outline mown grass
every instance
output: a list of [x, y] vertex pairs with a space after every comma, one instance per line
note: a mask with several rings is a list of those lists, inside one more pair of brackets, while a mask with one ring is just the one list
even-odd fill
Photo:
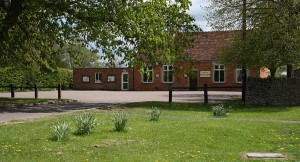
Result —
[[[109, 118], [113, 115], [113, 111], [105, 111], [93, 110], [89, 112], [96, 114], [95, 115], [98, 125], [91, 134], [84, 136], [71, 135], [69, 141], [63, 142], [53, 142], [51, 139], [51, 125], [60, 121], [72, 122], [74, 115], [67, 115], [47, 118], [45, 119], [21, 124], [5, 125], [0, 126], [0, 161], [244, 161], [246, 157], [242, 156], [247, 152], [273, 152], [282, 153], [287, 156], [286, 161], [297, 161], [300, 157], [300, 123], [284, 123], [278, 120], [287, 120], [300, 121], [300, 107], [244, 107], [235, 102], [225, 103], [226, 106], [236, 104], [227, 118], [213, 118], [210, 110], [212, 105], [167, 103], [148, 102], [125, 105], [117, 111], [126, 111], [129, 115], [129, 126], [125, 128], [125, 132], [118, 132], [114, 131], [114, 126], [112, 122]], [[159, 121], [155, 122], [149, 121], [148, 111], [153, 105], [162, 109], [162, 113]], [[72, 131], [75, 132], [74, 125]]]
[[56, 99], [42, 99], [26, 98], [1, 98], [0, 96], [0, 104], [23, 104], [38, 103], [46, 102], [51, 101], [59, 101]]

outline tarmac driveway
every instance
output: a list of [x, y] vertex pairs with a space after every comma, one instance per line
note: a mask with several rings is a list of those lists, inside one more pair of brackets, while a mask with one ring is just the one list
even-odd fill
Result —
[[[156, 101], [160, 101], [169, 102], [169, 91], [75, 91], [71, 91], [62, 91], [62, 99], [71, 99], [79, 101], [77, 102], [92, 103], [129, 103], [133, 102]], [[173, 91], [173, 102], [193, 102], [204, 103], [203, 91]], [[236, 98], [241, 98], [241, 92], [209, 91], [208, 94], [209, 102], [211, 102], [229, 99]], [[55, 91], [41, 91], [38, 95], [39, 98], [57, 98], [59, 92]], [[15, 98], [34, 98], [34, 92], [15, 92]], [[10, 93], [0, 93], [0, 97], [10, 97]]]

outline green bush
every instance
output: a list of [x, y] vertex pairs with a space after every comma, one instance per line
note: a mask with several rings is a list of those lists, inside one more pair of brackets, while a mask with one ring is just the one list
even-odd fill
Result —
[[125, 128], [128, 121], [128, 114], [123, 112], [114, 112], [112, 119], [113, 122], [115, 127], [115, 131], [121, 132], [122, 130], [123, 132]]
[[229, 108], [227, 108], [222, 104], [218, 104], [220, 105], [212, 106], [212, 110], [213, 116], [227, 116], [228, 114]]
[[64, 122], [62, 123], [57, 123], [57, 124], [53, 126], [53, 133], [52, 140], [55, 141], [67, 141], [69, 137], [70, 131], [70, 127], [69, 123]]
[[96, 121], [94, 115], [93, 115], [89, 113], [82, 113], [84, 114], [75, 115], [74, 120], [74, 121], [76, 128], [76, 132], [74, 132], [78, 135], [83, 135], [91, 133], [93, 128], [96, 126]]
[[156, 107], [152, 107], [149, 111], [150, 119], [152, 121], [158, 121], [159, 118], [161, 113], [161, 109], [160, 109]]
[[68, 69], [58, 68], [54, 70], [42, 71], [36, 67], [29, 67], [21, 69], [19, 68], [14, 68], [10, 67], [8, 68], [0, 68], [0, 86], [7, 86], [11, 84], [22, 87], [33, 87], [35, 83], [36, 84], [41, 87], [53, 87], [59, 85], [57, 84], [61, 84], [63, 89], [65, 89], [69, 88], [72, 84], [72, 70]]

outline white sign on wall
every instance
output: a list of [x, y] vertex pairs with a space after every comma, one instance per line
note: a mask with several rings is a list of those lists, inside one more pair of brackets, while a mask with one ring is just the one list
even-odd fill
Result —
[[82, 82], [87, 83], [89, 82], [89, 76], [82, 76]]
[[211, 71], [200, 71], [200, 77], [211, 77]]
[[115, 82], [115, 76], [113, 75], [109, 76], [108, 75], [108, 80], [106, 81], [111, 82]]

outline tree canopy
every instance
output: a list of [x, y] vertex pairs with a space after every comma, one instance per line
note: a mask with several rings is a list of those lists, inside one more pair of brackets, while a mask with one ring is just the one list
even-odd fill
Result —
[[[246, 12], [247, 37], [242, 41], [240, 36], [236, 38], [234, 43], [220, 55], [221, 61], [228, 63], [233, 63], [238, 66], [245, 63], [248, 68], [258, 68], [264, 66], [268, 67], [271, 71], [273, 77], [277, 68], [284, 65], [299, 65], [300, 61], [300, 2], [296, 0], [288, 0], [284, 1], [278, 0], [246, 0], [246, 7], [245, 14]], [[210, 7], [212, 11], [209, 18], [210, 24], [214, 26], [215, 29], [232, 30], [240, 30], [242, 22], [242, 9], [243, 1], [235, 1], [227, 0], [223, 1], [217, 0], [210, 0], [212, 5]]]
[[63, 47], [80, 44], [84, 47], [88, 47], [91, 51], [96, 52], [102, 51], [106, 59], [113, 59], [117, 56], [124, 59], [122, 61], [130, 66], [134, 66], [141, 67], [150, 62], [158, 65], [167, 63], [174, 64], [185, 59], [184, 50], [192, 45], [191, 35], [200, 30], [194, 23], [194, 19], [186, 13], [192, 3], [188, 0], [151, 0], [147, 1], [139, 0], [34, 0], [0, 0], [0, 67], [15, 65], [17, 61], [19, 65], [25, 65], [34, 62], [41, 66], [50, 67], [55, 65], [54, 60]]

